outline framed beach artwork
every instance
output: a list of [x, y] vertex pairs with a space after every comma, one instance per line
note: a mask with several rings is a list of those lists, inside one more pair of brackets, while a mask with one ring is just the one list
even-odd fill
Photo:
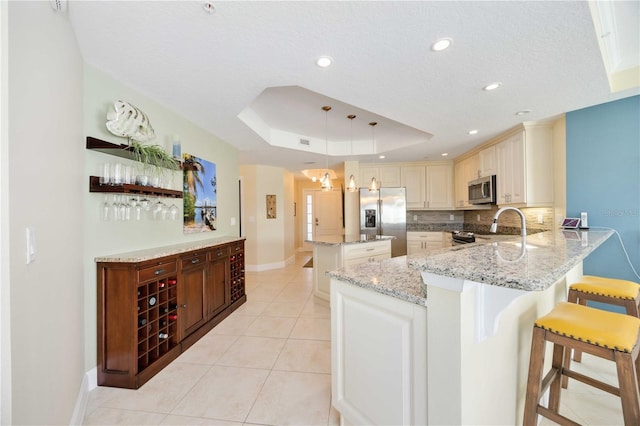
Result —
[[186, 153], [183, 156], [183, 192], [184, 214], [183, 231], [185, 234], [190, 233], [197, 233], [215, 231], [217, 227], [217, 193], [216, 164]]

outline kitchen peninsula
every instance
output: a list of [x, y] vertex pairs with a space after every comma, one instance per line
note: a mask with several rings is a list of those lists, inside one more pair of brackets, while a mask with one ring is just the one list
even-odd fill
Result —
[[347, 267], [327, 273], [331, 278], [332, 351], [332, 402], [347, 424], [522, 424], [522, 418], [533, 323], [535, 319], [547, 313], [558, 301], [566, 300], [567, 286], [582, 275], [582, 260], [611, 236], [613, 231], [570, 231], [553, 230], [526, 237], [501, 237], [495, 240], [436, 250], [427, 253]]
[[321, 236], [311, 240], [305, 240], [313, 245], [314, 296], [328, 302], [330, 301], [330, 280], [325, 272], [348, 266], [366, 262], [384, 259], [391, 257], [391, 240], [395, 237], [383, 236], [368, 236], [367, 235], [345, 235]]

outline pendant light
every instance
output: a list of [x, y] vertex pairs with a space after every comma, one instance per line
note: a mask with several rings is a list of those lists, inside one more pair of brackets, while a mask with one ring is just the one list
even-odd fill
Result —
[[333, 187], [329, 172], [328, 165], [328, 157], [329, 159], [328, 150], [328, 111], [332, 110], [331, 106], [323, 106], [322, 108], [325, 112], [325, 135], [326, 157], [326, 166], [325, 173], [321, 181], [321, 187], [322, 191], [332, 191]]
[[[347, 187], [348, 192], [357, 192], [359, 189], [356, 182], [355, 178], [353, 174], [351, 174], [349, 180]], [[350, 143], [351, 155], [353, 155], [353, 120], [357, 116], [352, 114], [347, 116], [347, 117], [350, 121]]]
[[[375, 158], [376, 152], [375, 145], [374, 128], [377, 124], [377, 122], [370, 122], [369, 125], [371, 126], [372, 130], [372, 135], [373, 157], [373, 164], [375, 167]], [[369, 186], [369, 191], [372, 192], [377, 192], [379, 189], [379, 185], [376, 179], [375, 175], [371, 178], [371, 182]]]

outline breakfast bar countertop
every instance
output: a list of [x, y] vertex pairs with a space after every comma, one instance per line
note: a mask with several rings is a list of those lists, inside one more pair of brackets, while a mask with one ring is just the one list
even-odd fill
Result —
[[611, 236], [614, 231], [570, 231], [554, 230], [528, 236], [523, 251], [520, 236], [496, 236], [495, 240], [490, 237], [479, 239], [476, 243], [432, 250], [424, 253], [365, 263], [326, 272], [329, 277], [343, 281], [412, 303], [427, 306], [427, 286], [423, 282], [421, 274], [431, 274], [526, 291], [541, 291], [546, 289], [559, 279]]
[[613, 230], [562, 230], [558, 229], [527, 236], [525, 247], [522, 247], [522, 237], [518, 236], [506, 240], [455, 247], [449, 250], [425, 256], [421, 255], [408, 257], [408, 266], [422, 272], [423, 277], [428, 274], [483, 283], [508, 288], [527, 291], [541, 291], [546, 290], [609, 238], [613, 234]]

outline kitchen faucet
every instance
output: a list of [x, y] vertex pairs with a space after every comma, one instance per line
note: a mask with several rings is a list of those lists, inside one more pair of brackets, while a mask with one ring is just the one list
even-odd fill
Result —
[[507, 210], [511, 210], [515, 211], [520, 215], [521, 223], [521, 234], [523, 238], [526, 237], [526, 220], [524, 215], [521, 210], [514, 207], [503, 207], [498, 210], [495, 215], [489, 232], [493, 233], [497, 233], [497, 222], [498, 218], [503, 212]]

